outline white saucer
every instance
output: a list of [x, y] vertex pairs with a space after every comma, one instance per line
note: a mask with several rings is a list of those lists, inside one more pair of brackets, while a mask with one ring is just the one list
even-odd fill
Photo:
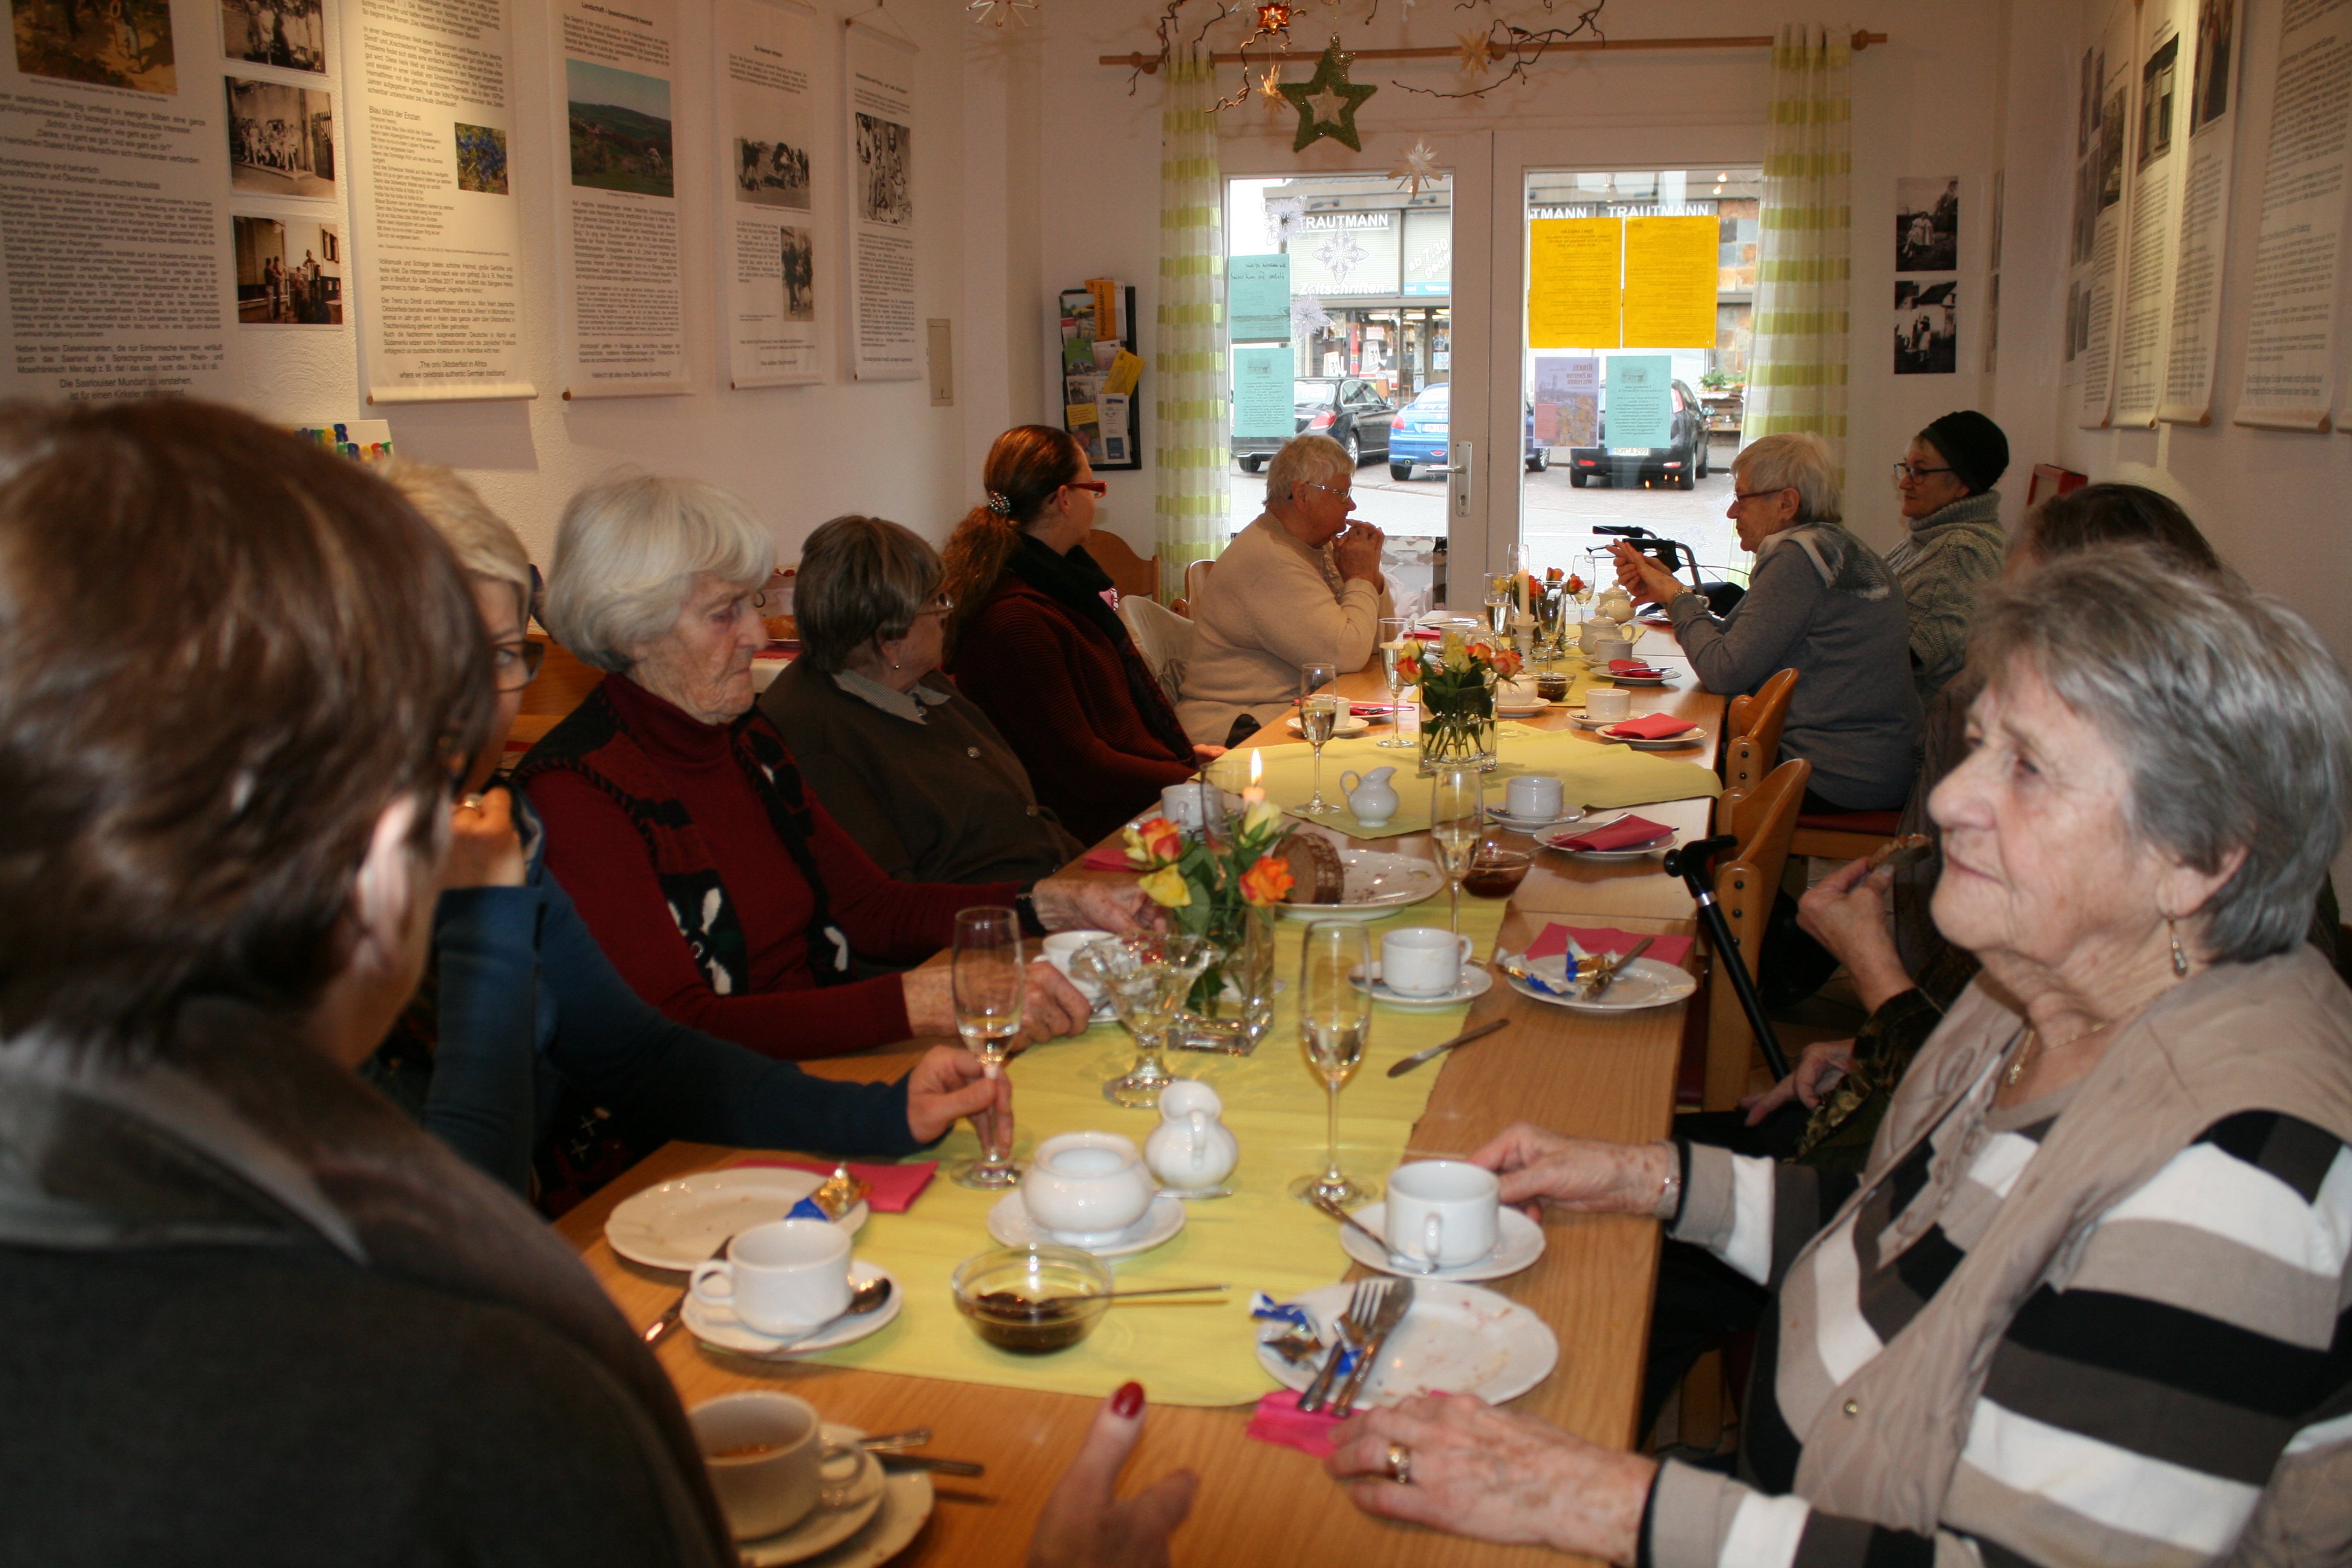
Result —
[[1390, 1005], [1412, 1009], [1438, 1008], [1462, 1005], [1486, 994], [1492, 988], [1493, 977], [1483, 965], [1465, 965], [1455, 985], [1447, 992], [1433, 995], [1409, 994], [1394, 991], [1380, 979], [1381, 966], [1377, 960], [1370, 965], [1371, 973], [1369, 986], [1360, 969], [1349, 972], [1349, 980], [1359, 990], [1368, 990], [1375, 1001]]
[[[744, 1166], [696, 1173], [658, 1184], [631, 1195], [615, 1207], [605, 1223], [605, 1238], [618, 1256], [648, 1267], [686, 1272], [709, 1258], [722, 1241], [757, 1225], [784, 1219], [794, 1205], [814, 1193], [824, 1178], [809, 1171], [771, 1166]], [[854, 1236], [868, 1218], [869, 1207], [862, 1199], [835, 1224]]]
[[1498, 702], [1496, 709], [1496, 716], [1500, 718], [1522, 718], [1532, 717], [1548, 711], [1551, 705], [1545, 700], [1538, 699], [1531, 701], [1520, 702]]
[[[1512, 989], [1522, 996], [1572, 1010], [1604, 1013], [1630, 1012], [1677, 1003], [1694, 994], [1698, 985], [1696, 978], [1679, 966], [1654, 959], [1637, 957], [1622, 966], [1618, 978], [1601, 996], [1589, 1002], [1574, 994], [1563, 995], [1535, 988], [1514, 977], [1506, 977]], [[1564, 960], [1559, 955], [1527, 961], [1527, 966], [1548, 981], [1570, 990]]]
[[[1517, 1209], [1506, 1205], [1500, 1208], [1497, 1245], [1483, 1258], [1425, 1275], [1393, 1263], [1385, 1252], [1351, 1227], [1339, 1226], [1340, 1245], [1351, 1259], [1369, 1268], [1402, 1277], [1461, 1283], [1498, 1279], [1524, 1270], [1541, 1256], [1546, 1247], [1542, 1227]], [[1386, 1235], [1384, 1203], [1375, 1203], [1353, 1212], [1355, 1219], [1377, 1234]]]
[[[1657, 856], [1674, 847], [1679, 840], [1679, 832], [1670, 831], [1666, 836], [1645, 844], [1616, 849], [1600, 850], [1570, 848], [1556, 841], [1559, 837], [1576, 837], [1576, 832], [1545, 835], [1537, 841], [1544, 847], [1582, 858], [1601, 860], [1631, 860]], [[1590, 826], [1580, 831], [1593, 831]]]
[[1612, 685], [1633, 687], [1662, 687], [1671, 684], [1672, 678], [1668, 673], [1661, 673], [1647, 677], [1613, 673], [1607, 676]]
[[1598, 731], [1619, 723], [1631, 721], [1646, 716], [1651, 710], [1630, 710], [1622, 719], [1601, 719], [1592, 717], [1586, 707], [1580, 705], [1565, 709], [1572, 723], [1579, 728], [1590, 731]]
[[1564, 807], [1559, 815], [1541, 818], [1526, 818], [1516, 816], [1505, 809], [1489, 805], [1486, 814], [1488, 821], [1514, 831], [1532, 834], [1550, 827], [1581, 821], [1587, 814], [1580, 808]]
[[[878, 1510], [861, 1530], [824, 1554], [816, 1568], [877, 1568], [905, 1550], [925, 1525], [936, 1503], [930, 1472], [919, 1469], [900, 1470], [884, 1468], [885, 1485]], [[752, 1568], [768, 1568], [789, 1560], [755, 1556], [740, 1546], [742, 1561]], [[825, 1425], [828, 1436], [837, 1431], [856, 1436], [856, 1428]]]
[[[863, 1530], [883, 1507], [890, 1485], [877, 1458], [858, 1449], [856, 1472], [840, 1482], [826, 1482], [813, 1510], [786, 1530], [768, 1537], [734, 1542], [740, 1562], [749, 1568], [777, 1568], [805, 1561], [845, 1542]], [[857, 1429], [826, 1422], [822, 1429], [825, 1440], [848, 1447], [866, 1435]]]
[[[1559, 1346], [1551, 1330], [1530, 1310], [1476, 1285], [1415, 1279], [1415, 1299], [1405, 1319], [1387, 1342], [1358, 1405], [1387, 1405], [1423, 1393], [1469, 1393], [1495, 1404], [1518, 1396], [1545, 1380], [1557, 1363]], [[1328, 1334], [1354, 1292], [1352, 1281], [1319, 1287], [1291, 1299], [1307, 1310], [1321, 1331]], [[1294, 1366], [1261, 1339], [1255, 1349], [1262, 1368], [1284, 1385], [1302, 1392], [1321, 1366], [1318, 1356]], [[1284, 1325], [1274, 1325], [1268, 1340], [1284, 1331]]]
[[[1332, 738], [1344, 738], [1364, 733], [1371, 727], [1371, 721], [1362, 716], [1352, 714], [1337, 719]], [[1286, 721], [1290, 733], [1303, 734], [1298, 720], [1294, 716]]]
[[689, 1292], [681, 1311], [681, 1323], [698, 1339], [721, 1349], [776, 1358], [817, 1353], [868, 1337], [896, 1319], [905, 1305], [906, 1290], [903, 1283], [882, 1266], [852, 1257], [848, 1276], [854, 1288], [879, 1278], [890, 1278], [894, 1288], [887, 1301], [870, 1314], [847, 1320], [820, 1335], [795, 1342], [797, 1336], [768, 1334], [741, 1322], [728, 1306], [706, 1302]]
[[1133, 1225], [1099, 1241], [1079, 1235], [1051, 1230], [1038, 1224], [1028, 1209], [1018, 1189], [999, 1200], [989, 1211], [986, 1224], [991, 1237], [1004, 1247], [1022, 1247], [1042, 1242], [1072, 1247], [1106, 1259], [1137, 1254], [1158, 1246], [1177, 1235], [1184, 1226], [1186, 1216], [1184, 1202], [1173, 1196], [1157, 1196], [1143, 1216]]

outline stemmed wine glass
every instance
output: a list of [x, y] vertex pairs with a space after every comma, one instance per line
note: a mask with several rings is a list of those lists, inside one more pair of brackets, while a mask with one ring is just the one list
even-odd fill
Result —
[[1310, 1203], [1321, 1200], [1351, 1209], [1379, 1196], [1378, 1186], [1349, 1177], [1339, 1167], [1338, 1146], [1339, 1093], [1359, 1069], [1367, 1048], [1371, 1010], [1370, 989], [1351, 984], [1350, 974], [1369, 974], [1371, 959], [1370, 937], [1362, 923], [1349, 921], [1318, 921], [1309, 925], [1305, 935], [1298, 999], [1302, 1048], [1308, 1068], [1328, 1086], [1328, 1111], [1326, 1167], [1320, 1174], [1299, 1177], [1288, 1185], [1290, 1195]]
[[1343, 700], [1336, 694], [1323, 690], [1337, 679], [1337, 667], [1328, 662], [1311, 662], [1300, 666], [1299, 730], [1314, 751], [1314, 786], [1312, 799], [1300, 810], [1307, 815], [1337, 815], [1341, 808], [1325, 800], [1320, 792], [1320, 763], [1322, 749], [1335, 731]]
[[1511, 591], [1511, 576], [1507, 573], [1490, 576], [1487, 595], [1484, 603], [1492, 633], [1498, 639], [1507, 636], [1514, 617], [1514, 606]]
[[[984, 906], [960, 910], [955, 918], [952, 955], [952, 994], [958, 1030], [967, 1048], [979, 1058], [988, 1079], [997, 1079], [1020, 1030], [1026, 980], [1020, 921], [1013, 908]], [[982, 1138], [982, 1158], [961, 1163], [949, 1173], [956, 1184], [982, 1190], [1017, 1185], [1021, 1175], [1000, 1140], [1000, 1117], [992, 1110], [973, 1118]]]
[[1160, 1059], [1165, 1038], [1180, 1005], [1203, 971], [1223, 954], [1215, 945], [1198, 934], [1134, 931], [1088, 942], [1071, 957], [1072, 971], [1101, 986], [1138, 1047], [1138, 1058], [1130, 1071], [1102, 1085], [1105, 1099], [1130, 1110], [1155, 1108], [1160, 1090], [1176, 1080]]
[[1382, 617], [1378, 624], [1379, 647], [1383, 673], [1391, 698], [1393, 731], [1390, 737], [1376, 743], [1381, 748], [1414, 747], [1418, 742], [1403, 734], [1402, 721], [1402, 691], [1406, 684], [1405, 676], [1412, 672], [1417, 680], [1417, 661], [1412, 660], [1412, 650], [1418, 647], [1418, 642], [1410, 637], [1413, 623], [1407, 617]]
[[1475, 768], [1443, 768], [1433, 777], [1431, 837], [1437, 863], [1448, 879], [1450, 900], [1449, 927], [1458, 934], [1460, 887], [1483, 834], [1485, 774]]

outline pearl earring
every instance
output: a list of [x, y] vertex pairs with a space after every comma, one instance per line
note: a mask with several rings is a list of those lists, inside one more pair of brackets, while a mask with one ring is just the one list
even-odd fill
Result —
[[2170, 944], [2170, 956], [2173, 972], [2177, 977], [2187, 977], [2190, 968], [2189, 957], [2179, 939], [2174, 919], [2167, 916], [2168, 933]]

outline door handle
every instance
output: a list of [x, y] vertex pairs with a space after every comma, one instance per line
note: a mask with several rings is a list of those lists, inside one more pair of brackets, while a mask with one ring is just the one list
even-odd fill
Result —
[[1458, 462], [1444, 470], [1454, 477], [1450, 483], [1453, 499], [1453, 515], [1457, 519], [1467, 520], [1471, 514], [1471, 489], [1475, 455], [1473, 444], [1465, 440], [1454, 443], [1454, 451], [1458, 454]]

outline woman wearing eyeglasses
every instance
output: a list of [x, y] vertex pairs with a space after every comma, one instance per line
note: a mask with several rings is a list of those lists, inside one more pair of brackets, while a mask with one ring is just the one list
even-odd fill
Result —
[[1029, 773], [984, 712], [938, 673], [946, 620], [955, 603], [940, 587], [940, 556], [912, 531], [881, 519], [846, 515], [820, 525], [803, 544], [794, 598], [803, 654], [761, 697], [758, 706], [782, 735], [819, 801], [884, 871], [903, 881], [974, 883], [1048, 877], [1084, 848], [1037, 800]]
[[1978, 587], [2000, 575], [2006, 549], [1996, 485], [2009, 463], [2008, 443], [1999, 426], [1979, 412], [1965, 409], [1946, 415], [1921, 431], [1893, 472], [1907, 534], [1885, 557], [1903, 586], [1908, 617], [1913, 674], [1923, 705], [1958, 671], [1965, 658], [1967, 625]]
[[945, 548], [943, 590], [955, 603], [949, 617], [947, 669], [1024, 763], [1039, 798], [1080, 841], [1091, 843], [1107, 836], [1219, 751], [1193, 747], [1167, 697], [1112, 605], [1112, 581], [1084, 546], [1106, 489], [1067, 431], [1033, 424], [1006, 431], [993, 443], [982, 470], [987, 500], [963, 518]]

